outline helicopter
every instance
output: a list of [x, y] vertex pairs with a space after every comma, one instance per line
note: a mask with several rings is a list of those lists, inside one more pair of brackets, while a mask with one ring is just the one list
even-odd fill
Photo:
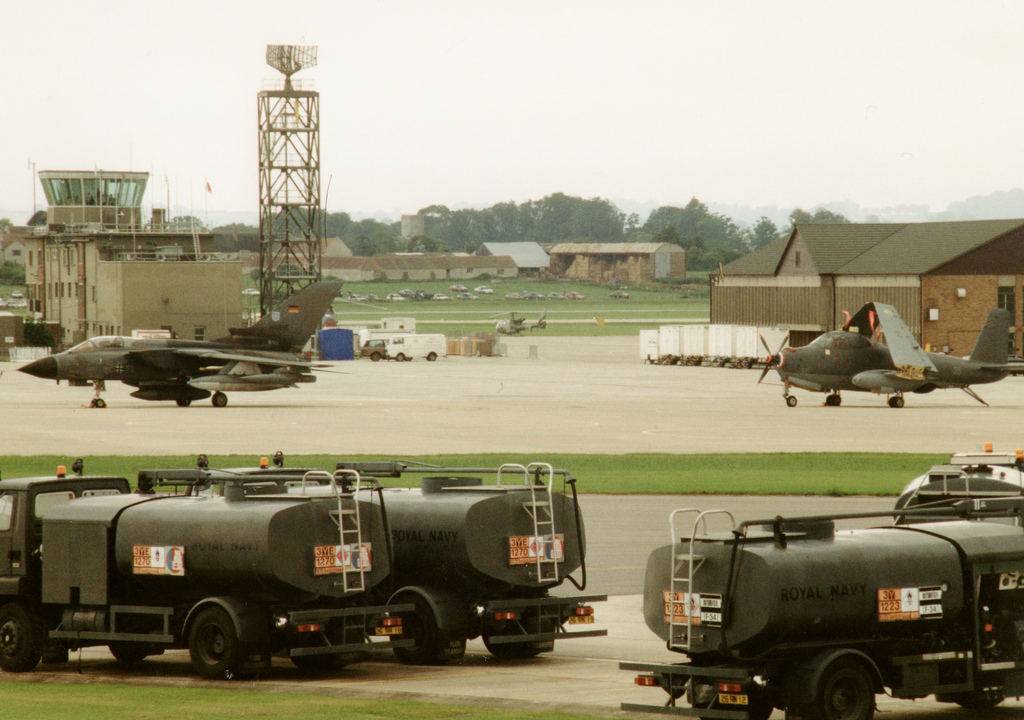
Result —
[[542, 329], [546, 328], [546, 310], [544, 310], [536, 322], [528, 322], [524, 317], [518, 316], [515, 312], [503, 313], [496, 315], [491, 318], [503, 317], [504, 319], [498, 321], [495, 326], [495, 329], [498, 334], [512, 336], [521, 335], [525, 330]]

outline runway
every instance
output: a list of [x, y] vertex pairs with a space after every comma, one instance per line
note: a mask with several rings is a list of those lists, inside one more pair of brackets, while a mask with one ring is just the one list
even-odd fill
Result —
[[128, 396], [133, 388], [111, 381], [105, 393], [106, 410], [90, 409], [91, 388], [71, 388], [18, 373], [13, 363], [0, 364], [0, 411], [6, 419], [0, 452], [12, 454], [265, 454], [269, 452], [403, 455], [482, 452], [551, 453], [691, 453], [833, 451], [949, 452], [978, 449], [985, 441], [1009, 451], [1024, 443], [1017, 428], [1024, 409], [1024, 378], [1014, 377], [975, 389], [991, 405], [987, 408], [956, 389], [908, 396], [906, 407], [895, 411], [872, 393], [846, 393], [841, 408], [822, 407], [823, 395], [796, 391], [801, 403], [794, 409], [784, 405], [779, 385], [756, 384], [760, 371], [642, 365], [638, 341], [635, 337], [573, 338], [538, 336], [507, 339], [508, 357], [483, 358], [451, 357], [436, 362], [337, 362], [312, 385], [270, 392], [230, 394], [228, 408], [214, 408], [205, 400], [182, 409], [169, 402], [145, 402]]
[[[314, 384], [295, 390], [231, 395], [229, 407], [218, 409], [203, 401], [187, 408], [135, 400], [121, 383], [108, 383], [106, 410], [87, 408], [91, 388], [70, 388], [20, 374], [12, 363], [0, 364], [0, 410], [6, 420], [0, 442], [1, 455], [212, 454], [380, 453], [393, 456], [477, 452], [553, 453], [874, 451], [947, 453], [977, 449], [987, 440], [1003, 451], [1024, 445], [1017, 429], [1024, 405], [1024, 378], [975, 388], [992, 405], [986, 408], [957, 390], [908, 396], [905, 409], [889, 409], [877, 395], [849, 393], [840, 408], [823, 407], [820, 395], [799, 392], [800, 404], [792, 410], [783, 403], [779, 386], [757, 383], [759, 371], [643, 365], [636, 338], [570, 338], [537, 336], [508, 339], [508, 357], [478, 358], [450, 357], [436, 363], [338, 362]], [[333, 677], [306, 678], [281, 659], [270, 677], [251, 683], [223, 683], [225, 687], [258, 691], [437, 700], [518, 708], [553, 709], [621, 717], [620, 702], [662, 704], [665, 693], [633, 686], [631, 674], [618, 670], [618, 660], [679, 661], [643, 624], [639, 601], [647, 554], [669, 540], [668, 513], [678, 507], [722, 507], [734, 512], [736, 519], [889, 508], [892, 498], [768, 498], [701, 496], [585, 496], [581, 497], [588, 537], [588, 593], [608, 593], [610, 600], [595, 607], [598, 626], [609, 630], [609, 637], [557, 642], [555, 652], [527, 662], [500, 662], [488, 655], [479, 640], [470, 643], [466, 659], [450, 667], [406, 667], [387, 657], [351, 666]], [[67, 666], [44, 666], [31, 674], [0, 676], [3, 682], [78, 682], [202, 686], [218, 685], [193, 679], [186, 652], [176, 651], [146, 663], [140, 673], [129, 673], [115, 665], [105, 650], [95, 648]], [[968, 716], [961, 710], [929, 701], [896, 701], [879, 697], [879, 708], [889, 718]]]

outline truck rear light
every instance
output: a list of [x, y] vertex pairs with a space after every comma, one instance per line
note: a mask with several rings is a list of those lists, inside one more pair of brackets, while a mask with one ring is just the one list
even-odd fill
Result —
[[387, 627], [398, 626], [402, 625], [402, 619], [399, 617], [390, 617], [382, 619], [380, 626]]
[[269, 465], [269, 461], [267, 457], [264, 456], [259, 459], [259, 465], [260, 469], [267, 469]]
[[579, 607], [575, 608], [574, 614], [578, 616], [590, 616], [594, 614], [594, 611], [592, 607], [584, 606], [586, 607]]
[[657, 681], [653, 676], [649, 675], [640, 675], [636, 676], [634, 681], [636, 685], [640, 686], [649, 687], [653, 687], [657, 686]]
[[513, 611], [509, 611], [507, 612], [499, 612], [494, 614], [494, 619], [499, 621], [510, 620], [516, 620], [516, 613]]
[[719, 683], [718, 688], [719, 692], [725, 693], [729, 693], [738, 694], [743, 692], [742, 686], [738, 684], [724, 683]]
[[306, 632], [319, 632], [322, 630], [322, 626], [319, 624], [313, 623], [315, 624], [306, 624], [297, 626], [297, 631], [301, 633]]
[[66, 466], [62, 465], [57, 466], [57, 471], [56, 475], [58, 478], [62, 478], [66, 477]]

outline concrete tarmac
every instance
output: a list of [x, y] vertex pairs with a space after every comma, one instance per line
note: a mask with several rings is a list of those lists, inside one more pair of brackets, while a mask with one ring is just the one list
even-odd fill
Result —
[[1024, 378], [1014, 377], [974, 389], [991, 404], [987, 408], [957, 389], [907, 396], [906, 408], [889, 409], [883, 397], [865, 393], [844, 393], [842, 408], [822, 407], [823, 395], [798, 391], [799, 406], [786, 407], [774, 371], [758, 386], [760, 371], [642, 365], [637, 337], [572, 338], [535, 335], [507, 339], [508, 356], [487, 358], [450, 357], [431, 363], [421, 360], [402, 363], [361, 361], [334, 363], [331, 372], [318, 373], [318, 382], [297, 389], [230, 394], [227, 408], [214, 408], [205, 400], [183, 409], [170, 402], [145, 402], [128, 396], [133, 389], [118, 382], [107, 383], [105, 410], [88, 408], [92, 388], [72, 388], [18, 373], [14, 364], [0, 364], [0, 412], [5, 420], [0, 449], [4, 454], [211, 454], [380, 453], [392, 455], [487, 452], [549, 453], [877, 451], [942, 453], [978, 449], [986, 440], [1007, 451], [1024, 444], [1018, 426], [1024, 410]]
[[[791, 410], [783, 402], [779, 385], [757, 384], [759, 371], [642, 365], [637, 337], [568, 338], [537, 335], [507, 339], [508, 356], [394, 363], [361, 361], [334, 364], [335, 373], [321, 373], [317, 383], [293, 390], [231, 395], [229, 407], [218, 410], [205, 401], [186, 408], [132, 399], [128, 387], [112, 381], [104, 395], [108, 409], [87, 408], [93, 390], [60, 386], [16, 372], [16, 365], [0, 363], [0, 411], [4, 420], [0, 441], [0, 468], [3, 455], [185, 454], [378, 453], [393, 455], [484, 452], [549, 453], [875, 451], [950, 453], [977, 449], [988, 440], [1004, 451], [1024, 445], [1017, 426], [1024, 410], [1024, 378], [974, 388], [991, 404], [986, 408], [958, 390], [908, 396], [905, 409], [892, 410], [876, 395], [848, 392], [840, 409], [821, 406], [823, 396], [796, 391], [801, 403]], [[387, 657], [351, 666], [334, 676], [306, 678], [281, 659], [271, 677], [224, 687], [271, 692], [304, 692], [352, 697], [424, 699], [519, 708], [556, 709], [619, 717], [621, 702], [663, 704], [664, 692], [633, 686], [631, 674], [617, 669], [618, 660], [679, 662], [644, 625], [640, 611], [643, 572], [649, 551], [669, 540], [668, 513], [678, 507], [720, 507], [733, 511], [736, 519], [889, 508], [892, 498], [785, 498], [646, 496], [584, 496], [580, 498], [588, 531], [588, 593], [609, 593], [609, 602], [596, 605], [597, 626], [609, 629], [609, 637], [558, 642], [555, 652], [524, 663], [493, 660], [479, 640], [471, 641], [465, 660], [449, 667], [406, 667]], [[172, 651], [131, 673], [118, 667], [104, 649], [89, 649], [67, 666], [43, 666], [32, 674], [0, 676], [4, 682], [96, 682], [212, 686], [193, 679], [186, 651]], [[896, 701], [879, 697], [879, 709], [891, 720], [915, 717], [986, 717], [929, 701]]]

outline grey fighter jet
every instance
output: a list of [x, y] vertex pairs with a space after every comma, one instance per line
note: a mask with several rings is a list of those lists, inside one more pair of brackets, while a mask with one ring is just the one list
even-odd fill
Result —
[[927, 393], [936, 389], [959, 388], [982, 404], [988, 405], [968, 386], [995, 382], [1006, 377], [1011, 367], [1008, 363], [1008, 332], [1012, 319], [1011, 313], [1003, 309], [992, 309], [969, 357], [963, 358], [923, 351], [893, 306], [881, 303], [867, 303], [853, 317], [848, 317], [843, 330], [824, 333], [807, 346], [799, 348], [782, 347], [773, 353], [762, 336], [761, 341], [768, 353], [767, 364], [758, 382], [774, 367], [783, 381], [783, 396], [788, 406], [797, 406], [797, 398], [789, 393], [792, 387], [827, 393], [825, 405], [840, 406], [842, 390], [871, 392], [889, 395], [888, 404], [894, 408], [904, 407], [904, 392]]
[[20, 368], [22, 372], [42, 378], [68, 381], [73, 385], [93, 384], [96, 390], [91, 406], [106, 407], [100, 395], [105, 380], [117, 380], [138, 388], [131, 396], [144, 400], [173, 401], [183, 407], [210, 396], [215, 407], [227, 406], [226, 392], [266, 391], [315, 382], [312, 370], [315, 366], [298, 353], [318, 327], [340, 289], [340, 282], [323, 282], [308, 286], [286, 299], [251, 327], [230, 329], [230, 336], [211, 341], [200, 341], [103, 336], [87, 340], [64, 352], [34, 361]]

